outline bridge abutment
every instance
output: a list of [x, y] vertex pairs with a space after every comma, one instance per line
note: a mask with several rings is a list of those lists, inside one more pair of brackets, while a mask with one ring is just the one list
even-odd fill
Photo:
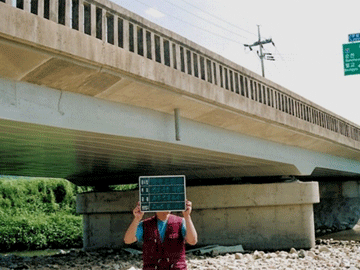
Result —
[[[254, 184], [244, 185], [202, 186], [187, 188], [187, 198], [193, 202], [192, 218], [199, 236], [199, 245], [219, 244], [224, 245], [234, 245], [241, 244], [247, 250], [272, 250], [296, 248], [312, 248], [315, 244], [315, 238], [313, 204], [319, 202], [319, 191], [317, 182], [295, 182], [291, 183]], [[88, 250], [102, 248], [119, 248], [124, 246], [123, 238], [126, 230], [133, 218], [132, 211], [138, 200], [138, 191], [116, 192], [94, 192], [79, 194], [77, 200], [77, 212], [83, 214], [84, 220], [84, 249]]]

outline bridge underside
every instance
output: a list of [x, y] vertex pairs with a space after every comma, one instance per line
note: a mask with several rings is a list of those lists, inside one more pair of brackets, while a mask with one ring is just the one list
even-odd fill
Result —
[[[89, 97], [80, 94], [61, 91], [25, 83], [0, 79], [0, 92], [4, 98], [0, 100], [0, 146], [0, 174], [7, 175], [65, 178], [78, 185], [91, 186], [102, 186], [132, 183], [136, 183], [140, 175], [168, 175], [185, 174], [190, 185], [198, 180], [207, 179], [282, 176], [286, 175], [305, 176], [358, 175], [356, 162], [345, 159], [255, 138], [183, 118], [180, 119], [181, 141], [175, 141], [175, 127], [173, 115], [137, 107]], [[329, 158], [333, 160], [333, 167], [329, 167]]]
[[185, 174], [188, 180], [233, 177], [276, 175], [292, 175], [300, 173], [296, 167], [292, 165], [213, 151], [157, 141], [66, 129], [1, 119], [0, 124], [0, 143], [2, 147], [0, 154], [0, 174], [45, 177], [58, 177], [65, 178], [79, 185], [104, 185], [136, 183], [139, 175], [162, 175]]

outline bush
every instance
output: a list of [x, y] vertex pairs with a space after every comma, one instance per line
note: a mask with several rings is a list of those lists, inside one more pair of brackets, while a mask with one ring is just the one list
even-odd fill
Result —
[[[73, 184], [66, 180], [62, 179], [33, 178], [17, 177], [0, 177], [0, 252], [5, 252], [17, 250], [64, 248], [82, 247], [82, 217], [76, 214], [76, 195], [79, 193], [92, 190], [92, 187], [80, 187]], [[134, 189], [138, 185], [119, 185], [110, 187], [114, 190], [123, 190]]]
[[82, 247], [82, 217], [75, 213], [76, 205], [76, 194], [84, 190], [63, 179], [41, 179], [19, 178], [14, 179], [0, 178], [0, 251], [54, 248], [61, 248]]
[[42, 214], [34, 215], [34, 214], [12, 217], [8, 216], [1, 220], [0, 225], [0, 251], [20, 250], [54, 248], [61, 248], [82, 247], [82, 218], [79, 216], [75, 216], [70, 214], [58, 213], [49, 215]]

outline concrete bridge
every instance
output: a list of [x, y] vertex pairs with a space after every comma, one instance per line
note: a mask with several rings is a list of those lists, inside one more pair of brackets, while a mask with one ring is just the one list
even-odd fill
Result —
[[[84, 248], [122, 247], [122, 236], [131, 218], [131, 211], [138, 199], [136, 192], [103, 192], [108, 185], [136, 183], [140, 175], [186, 175], [188, 186], [188, 198], [194, 202], [194, 221], [198, 228], [201, 244], [233, 244], [241, 242], [247, 249], [274, 249], [296, 247], [311, 247], [314, 243], [314, 227], [313, 204], [319, 202], [319, 185], [314, 180], [320, 181], [320, 191], [328, 197], [359, 197], [359, 190], [357, 182], [360, 172], [360, 127], [275, 83], [260, 76], [176, 34], [150, 22], [106, 0], [16, 0], [0, 0], [0, 174], [65, 178], [78, 185], [94, 186], [103, 191], [80, 195], [78, 199], [78, 212], [84, 214]], [[307, 182], [283, 183], [290, 176]]]

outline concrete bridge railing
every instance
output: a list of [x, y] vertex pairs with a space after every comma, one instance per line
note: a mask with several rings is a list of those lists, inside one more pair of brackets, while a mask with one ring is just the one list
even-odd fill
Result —
[[184, 38], [180, 39], [173, 33], [155, 25], [151, 25], [142, 18], [126, 10], [107, 0], [20, 0], [0, 0], [2, 2], [66, 26], [133, 53], [155, 61], [171, 68], [179, 70], [184, 73], [238, 94], [242, 96], [276, 109], [277, 110], [339, 134], [356, 141], [360, 141], [360, 133], [359, 128], [329, 112], [321, 109], [310, 103], [305, 102], [290, 92], [285, 92], [281, 89], [268, 84], [266, 80], [257, 79], [227, 61], [222, 61], [207, 53], [191, 46], [191, 42], [184, 42]]

